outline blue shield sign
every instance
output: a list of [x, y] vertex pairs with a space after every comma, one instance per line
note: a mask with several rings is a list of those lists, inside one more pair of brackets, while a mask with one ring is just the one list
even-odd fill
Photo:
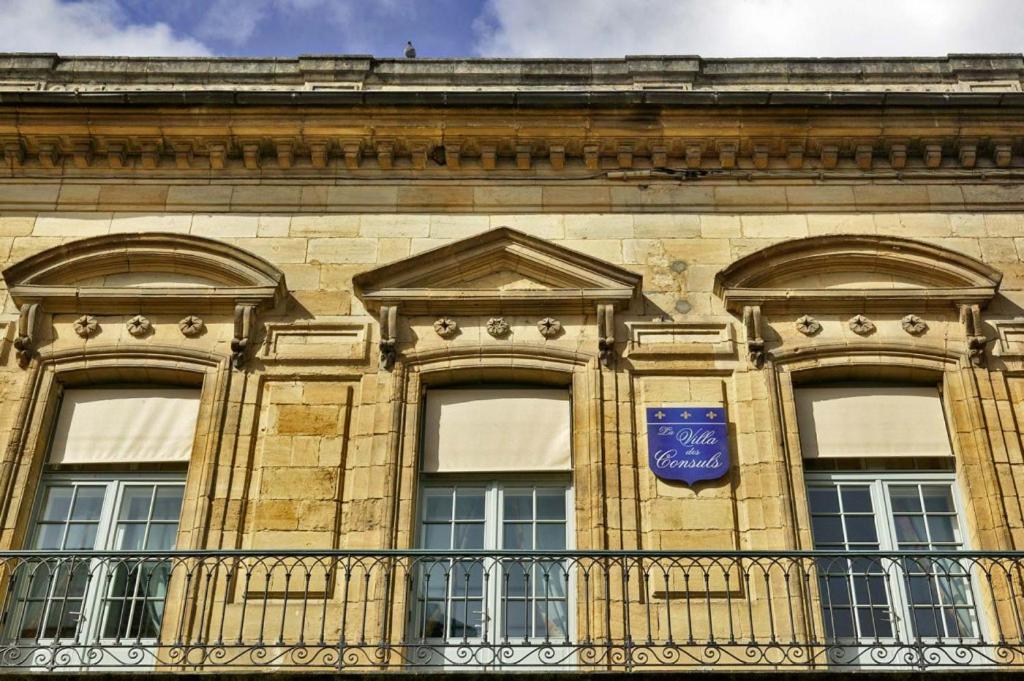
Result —
[[647, 437], [650, 467], [657, 477], [668, 480], [682, 481], [690, 485], [698, 481], [719, 479], [728, 472], [730, 463], [725, 409], [720, 407], [647, 407], [646, 411]]

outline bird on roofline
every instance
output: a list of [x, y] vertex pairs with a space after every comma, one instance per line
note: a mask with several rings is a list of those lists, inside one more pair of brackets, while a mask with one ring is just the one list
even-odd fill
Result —
[[416, 51], [411, 41], [407, 41], [407, 43], [404, 52], [404, 57], [411, 59], [416, 58]]

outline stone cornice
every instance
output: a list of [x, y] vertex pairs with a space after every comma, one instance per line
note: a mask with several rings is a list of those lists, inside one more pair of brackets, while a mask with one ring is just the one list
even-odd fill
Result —
[[384, 59], [366, 55], [307, 55], [294, 58], [163, 58], [65, 57], [55, 54], [0, 54], [0, 84], [6, 90], [60, 91], [171, 90], [189, 89], [226, 90], [253, 87], [293, 91], [338, 90], [479, 90], [501, 89], [537, 91], [596, 89], [636, 89], [659, 88], [680, 90], [764, 88], [778, 90], [824, 89], [970, 91], [982, 82], [987, 90], [1019, 91], [1024, 62], [1021, 54], [974, 54], [937, 57], [800, 59], [786, 58], [751, 59], [747, 58], [707, 59], [691, 55], [642, 55], [605, 59]]
[[619, 179], [637, 176], [671, 177], [680, 173], [788, 171], [826, 174], [837, 171], [931, 172], [952, 169], [996, 171], [1024, 167], [1024, 108], [904, 107], [749, 107], [630, 106], [605, 110], [560, 106], [528, 110], [496, 105], [487, 108], [330, 106], [326, 107], [178, 107], [0, 106], [0, 145], [9, 173], [78, 171], [108, 173], [174, 171], [317, 173], [359, 176], [368, 172], [435, 174], [501, 171], [587, 175], [623, 171]]

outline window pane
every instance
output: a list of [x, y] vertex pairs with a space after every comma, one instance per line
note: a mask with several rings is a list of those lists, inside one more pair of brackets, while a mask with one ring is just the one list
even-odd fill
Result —
[[162, 485], [157, 489], [154, 503], [152, 516], [154, 520], [170, 520], [177, 521], [180, 516], [183, 492], [184, 488], [178, 485]]
[[100, 517], [103, 502], [106, 492], [106, 487], [90, 486], [79, 486], [75, 496], [74, 507], [71, 515], [72, 519], [79, 520], [97, 521]]
[[452, 519], [452, 495], [451, 490], [425, 489], [424, 510], [424, 519], [430, 521], [442, 520], [446, 521]]
[[153, 493], [153, 486], [129, 486], [124, 489], [121, 506], [119, 514], [119, 519], [124, 520], [146, 520], [149, 518], [150, 506]]
[[839, 513], [838, 493], [836, 487], [810, 487], [808, 490], [810, 509], [812, 513]]
[[69, 486], [51, 486], [46, 489], [46, 498], [42, 518], [44, 520], [52, 520], [63, 521], [67, 519], [70, 507], [73, 491], [73, 487]]
[[63, 538], [65, 526], [62, 524], [49, 524], [41, 524], [37, 527], [34, 548], [39, 549], [58, 549], [62, 548]]
[[909, 512], [921, 512], [921, 507], [918, 486], [900, 486], [894, 485], [889, 487], [889, 495], [894, 513]]
[[97, 527], [96, 523], [69, 523], [67, 533], [63, 548], [67, 550], [88, 549], [95, 549], [95, 544]]
[[840, 543], [844, 541], [844, 536], [842, 524], [840, 517], [836, 516], [812, 516], [812, 523], [815, 544], [822, 543]]
[[167, 523], [158, 523], [150, 526], [145, 548], [152, 551], [165, 550], [175, 549], [177, 533], [177, 524]]
[[474, 490], [468, 491], [458, 490], [456, 498], [455, 511], [455, 518], [461, 520], [484, 520], [484, 492], [481, 490]]
[[877, 536], [874, 518], [873, 516], [846, 516], [845, 523], [847, 535], [847, 541], [851, 543], [877, 543]]
[[855, 486], [843, 485], [842, 490], [842, 499], [843, 511], [846, 513], [871, 513], [873, 510], [869, 488], [866, 486]]
[[528, 550], [533, 549], [533, 540], [532, 536], [533, 524], [529, 523], [504, 523], [502, 549], [509, 550]]
[[924, 500], [925, 510], [929, 512], [954, 512], [951, 486], [947, 485], [924, 485], [921, 490]]
[[931, 542], [944, 542], [949, 543], [959, 541], [955, 529], [955, 518], [950, 516], [928, 516], [927, 521]]
[[550, 524], [538, 524], [536, 529], [537, 537], [537, 550], [564, 550], [566, 547], [566, 537], [565, 526], [560, 523], [552, 523]]
[[423, 526], [422, 539], [422, 548], [426, 549], [443, 550], [447, 550], [451, 549], [451, 524], [426, 524]]
[[537, 519], [542, 520], [564, 520], [566, 515], [566, 505], [565, 490], [560, 490], [538, 489], [536, 501], [537, 507]]
[[506, 491], [504, 495], [504, 520], [529, 520], [533, 519], [533, 501], [532, 492], [512, 492]]
[[897, 539], [901, 548], [907, 548], [903, 544], [927, 544], [927, 537], [924, 517], [920, 515], [900, 515], [894, 517], [894, 525], [896, 532]]
[[483, 564], [479, 561], [457, 561], [452, 567], [451, 571], [452, 593], [455, 597], [469, 596], [478, 598], [482, 596], [483, 590]]
[[119, 523], [116, 531], [115, 544], [115, 548], [119, 550], [138, 550], [143, 548], [143, 544], [146, 532], [146, 523]]
[[510, 638], [522, 638], [526, 637], [528, 633], [527, 608], [527, 602], [520, 600], [509, 600], [504, 603], [504, 619], [503, 624], [506, 624], [505, 634]]
[[453, 549], [458, 550], [479, 550], [484, 548], [484, 528], [483, 523], [459, 523], [455, 525], [455, 539]]

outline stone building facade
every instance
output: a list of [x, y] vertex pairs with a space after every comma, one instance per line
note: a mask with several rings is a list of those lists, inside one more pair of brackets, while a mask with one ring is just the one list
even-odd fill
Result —
[[[284, 60], [71, 58], [0, 54], [0, 261], [4, 262], [0, 354], [0, 548], [6, 565], [7, 663], [55, 667], [129, 662], [88, 656], [102, 644], [147, 652], [149, 665], [302, 665], [306, 653], [327, 667], [551, 661], [600, 667], [866, 665], [877, 659], [914, 666], [1021, 663], [1019, 551], [1024, 540], [1022, 420], [1024, 416], [1024, 57], [1008, 54], [889, 60], [707, 60], [694, 57], [631, 57], [615, 60], [383, 60], [351, 55]], [[653, 474], [647, 409], [724, 409], [730, 465], [720, 478], [688, 485]], [[423, 558], [413, 550], [575, 551], [553, 579], [544, 555], [529, 557], [533, 591], [515, 603], [501, 557]], [[89, 576], [45, 556], [58, 551], [178, 551], [118, 567], [79, 556]], [[532, 403], [530, 419], [502, 432], [505, 414], [474, 411], [493, 391], [500, 410]], [[462, 523], [483, 538], [429, 545], [430, 527]], [[946, 551], [974, 557], [970, 566], [910, 560], [896, 551]], [[520, 520], [534, 543], [510, 543], [513, 500], [532, 499]], [[522, 605], [527, 644], [508, 643], [508, 616]], [[424, 587], [424, 562], [442, 568], [443, 595]], [[841, 556], [854, 550], [890, 552], [866, 568]], [[443, 429], [460, 418], [449, 405], [469, 404], [463, 433]], [[498, 639], [528, 652], [494, 658]], [[836, 551], [827, 570], [811, 550]], [[136, 492], [149, 510], [130, 515]], [[124, 615], [129, 600], [146, 615]]]

